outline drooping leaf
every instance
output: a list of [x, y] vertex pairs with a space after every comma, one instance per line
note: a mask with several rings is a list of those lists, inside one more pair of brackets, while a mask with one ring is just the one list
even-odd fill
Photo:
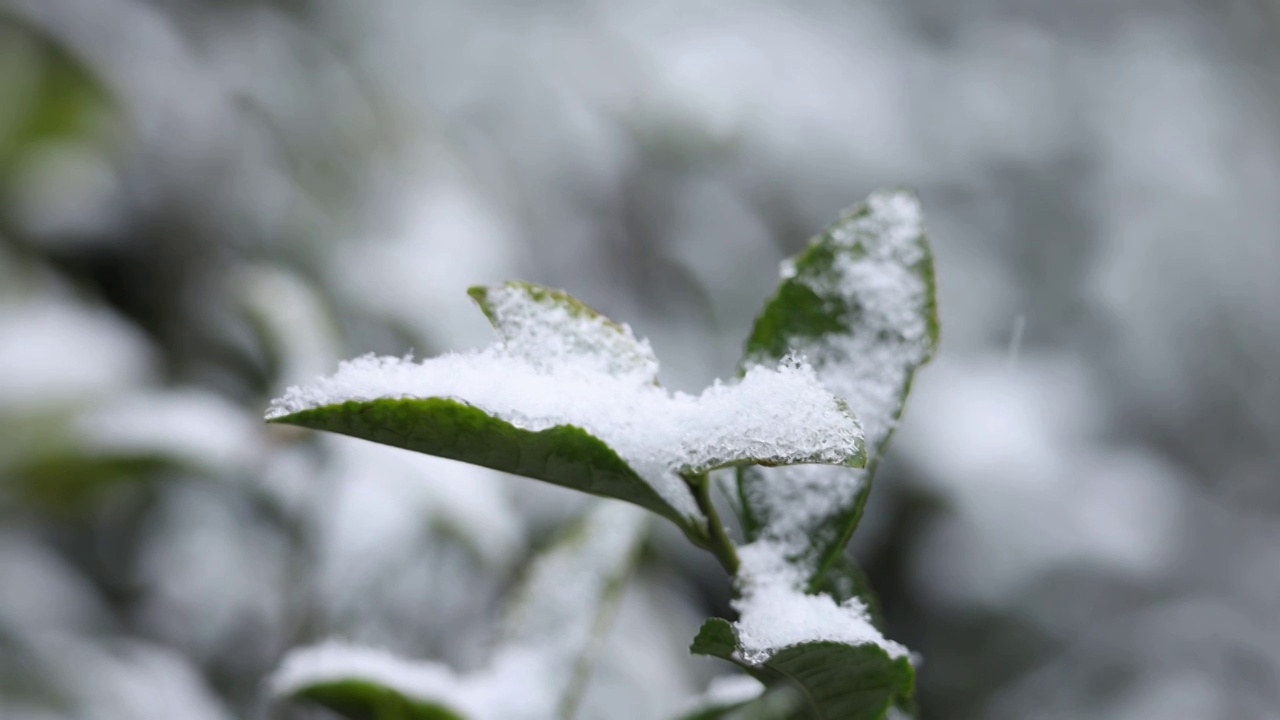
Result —
[[875, 645], [852, 646], [831, 642], [816, 642], [794, 646], [781, 651], [766, 662], [766, 667], [801, 688], [805, 706], [801, 716], [817, 720], [880, 720], [900, 699], [911, 697], [914, 687], [914, 670], [906, 657], [889, 657], [883, 648]]
[[748, 541], [764, 538], [785, 547], [789, 557], [809, 569], [811, 589], [817, 587], [826, 568], [839, 556], [859, 519], [876, 465], [901, 413], [916, 368], [933, 357], [938, 339], [933, 263], [916, 195], [907, 191], [878, 192], [850, 210], [811, 241], [808, 247], [784, 266], [782, 284], [757, 319], [746, 346], [743, 367], [796, 353], [812, 365], [822, 384], [845, 401], [864, 426], [867, 452], [866, 469], [807, 466], [772, 468], [747, 467], [739, 470], [739, 489]]
[[599, 495], [626, 500], [671, 519], [696, 541], [707, 539], [706, 520], [684, 478], [717, 468], [745, 464], [832, 463], [859, 467], [865, 460], [861, 429], [845, 405], [819, 383], [810, 367], [791, 362], [750, 369], [737, 383], [713, 385], [697, 397], [666, 391], [655, 383], [657, 364], [647, 343], [562, 292], [521, 282], [471, 291], [494, 325], [500, 340], [485, 351], [447, 355], [417, 363], [407, 359], [366, 357], [343, 364], [336, 375], [293, 389], [272, 404], [268, 420], [341, 433], [523, 475]]
[[508, 607], [493, 655], [485, 668], [464, 676], [437, 662], [405, 660], [377, 650], [329, 644], [296, 650], [288, 655], [271, 683], [277, 697], [309, 699], [351, 720], [539, 720], [570, 715], [584, 684], [599, 638], [606, 629], [645, 534], [647, 516], [621, 504], [599, 504], [576, 527], [534, 559]]
[[578, 427], [564, 424], [537, 431], [526, 430], [460, 400], [432, 396], [428, 398], [385, 398], [363, 401], [349, 401], [294, 413], [271, 421], [328, 431], [537, 479], [591, 494], [628, 501], [686, 526], [691, 520], [668, 503], [605, 443]]
[[[906, 656], [893, 656], [878, 644], [868, 643], [858, 645], [829, 641], [799, 643], [779, 650], [762, 661], [751, 666], [751, 671], [771, 686], [792, 687], [798, 691], [799, 707], [792, 717], [810, 720], [878, 720], [897, 704], [911, 698], [914, 685], [914, 670]], [[731, 623], [713, 617], [702, 626], [698, 638], [714, 638], [714, 642], [695, 642], [691, 650], [697, 654], [707, 654], [742, 664], [745, 660], [736, 649], [740, 644]], [[726, 632], [734, 636], [729, 643], [724, 642]]]

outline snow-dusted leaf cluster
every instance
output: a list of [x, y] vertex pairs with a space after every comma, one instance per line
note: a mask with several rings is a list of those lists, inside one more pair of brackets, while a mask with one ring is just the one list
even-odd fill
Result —
[[702, 521], [694, 497], [681, 476], [752, 461], [769, 464], [812, 463], [860, 464], [862, 457], [862, 430], [840, 401], [820, 383], [809, 365], [788, 359], [750, 368], [740, 381], [714, 384], [697, 396], [667, 390], [656, 384], [657, 362], [647, 342], [560, 293], [531, 285], [514, 283], [476, 293], [499, 333], [499, 341], [486, 349], [414, 361], [408, 358], [366, 356], [342, 364], [336, 374], [291, 389], [272, 404], [268, 419], [284, 419], [293, 414], [348, 402], [393, 398], [447, 398], [461, 401], [524, 430], [537, 431], [562, 426], [579, 427], [609, 446], [679, 514], [693, 524]]
[[[914, 371], [932, 356], [938, 338], [932, 270], [918, 199], [907, 191], [880, 192], [846, 213], [783, 268], [782, 285], [756, 321], [737, 380], [715, 383], [697, 395], [668, 391], [658, 383], [659, 362], [648, 342], [558, 290], [517, 282], [470, 291], [497, 332], [498, 341], [486, 348], [425, 359], [367, 356], [343, 363], [335, 374], [289, 390], [272, 404], [267, 419], [345, 433], [512, 471], [594, 493], [626, 499], [674, 519], [734, 575], [736, 621], [710, 620], [695, 643], [694, 651], [732, 659], [770, 685], [788, 677], [814, 717], [879, 717], [910, 693], [914, 678], [907, 649], [882, 635], [857, 593], [817, 592], [823, 573], [837, 558], [858, 520], [874, 467], [901, 413]], [[412, 706], [436, 707], [467, 718], [549, 718], [573, 704], [602, 604], [634, 551], [639, 528], [634, 509], [607, 505], [591, 513], [582, 532], [535, 562], [504, 623], [490, 664], [464, 676], [441, 664], [404, 661], [373, 650], [328, 644], [292, 653], [274, 680], [276, 693], [322, 701], [370, 687], [386, 689]], [[709, 470], [738, 467], [736, 499], [746, 542], [733, 544], [706, 494]], [[703, 708], [743, 706], [763, 710], [760, 687], [743, 682], [730, 698], [706, 697]], [[849, 683], [866, 689], [850, 695]]]

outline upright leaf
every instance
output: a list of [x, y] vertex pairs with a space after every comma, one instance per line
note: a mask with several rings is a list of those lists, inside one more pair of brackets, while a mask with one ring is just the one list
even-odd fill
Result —
[[755, 323], [742, 365], [747, 369], [793, 355], [811, 364], [824, 386], [843, 399], [864, 424], [868, 465], [865, 470], [813, 465], [778, 468], [744, 467], [738, 475], [742, 519], [749, 543], [737, 549], [741, 562], [735, 581], [737, 621], [711, 619], [703, 627], [691, 650], [730, 659], [772, 687], [796, 687], [803, 701], [796, 718], [875, 720], [910, 701], [915, 677], [906, 648], [884, 637], [875, 618], [874, 600], [856, 568], [843, 560], [843, 549], [858, 520], [874, 468], [900, 414], [916, 368], [931, 357], [938, 342], [931, 257], [924, 236], [918, 201], [910, 192], [879, 192], [840, 218], [783, 268], [784, 280]]
[[501, 628], [498, 644], [487, 668], [461, 676], [442, 664], [405, 660], [379, 651], [329, 644], [293, 651], [271, 682], [277, 696], [312, 700], [352, 720], [542, 720], [570, 715], [586, 678], [599, 638], [603, 635], [644, 536], [646, 516], [624, 505], [602, 504], [591, 511], [581, 524], [533, 561], [513, 598]]
[[932, 254], [926, 240], [919, 202], [913, 193], [901, 190], [874, 193], [813, 239], [805, 250], [784, 265], [782, 284], [757, 319], [746, 346], [743, 367], [770, 362], [794, 353], [811, 364], [823, 385], [846, 402], [863, 425], [867, 451], [866, 469], [801, 466], [782, 468], [744, 468], [740, 474], [740, 491], [748, 539], [769, 541], [807, 568], [810, 588], [817, 588], [824, 570], [839, 556], [859, 519], [874, 470], [901, 413], [916, 368], [934, 355], [938, 336]]

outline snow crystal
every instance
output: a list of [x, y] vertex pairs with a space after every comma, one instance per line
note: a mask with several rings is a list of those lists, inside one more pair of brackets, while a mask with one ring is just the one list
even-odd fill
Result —
[[653, 382], [658, 363], [645, 343], [635, 340], [628, 329], [594, 315], [540, 301], [514, 284], [486, 297], [502, 340], [488, 349], [422, 360], [367, 356], [340, 364], [337, 374], [294, 388], [272, 403], [267, 418], [277, 418], [308, 409], [354, 400], [443, 397], [463, 401], [527, 431], [538, 431], [561, 425], [579, 426], [612, 447], [682, 517], [699, 518], [695, 500], [680, 475], [758, 458], [779, 464], [802, 462], [845, 463], [861, 448], [862, 432], [856, 421], [822, 385], [809, 365], [788, 360], [775, 368], [751, 367], [740, 381], [730, 384], [718, 382], [697, 396], [669, 392]]
[[620, 577], [628, 572], [646, 527], [647, 514], [627, 505], [607, 502], [596, 505], [576, 534], [561, 542], [535, 561], [504, 622], [498, 646], [487, 668], [463, 676], [438, 663], [405, 660], [378, 650], [331, 643], [291, 651], [271, 681], [272, 692], [279, 696], [292, 695], [310, 687], [357, 678], [384, 686], [414, 700], [435, 703], [474, 720], [543, 720], [560, 715], [560, 707], [576, 679], [581, 659], [590, 652], [602, 606], [609, 605]]
[[853, 645], [876, 644], [893, 657], [908, 656], [906, 647], [887, 639], [871, 624], [865, 605], [856, 597], [839, 604], [827, 594], [810, 595], [802, 591], [808, 576], [803, 570], [786, 561], [783, 548], [762, 540], [738, 549], [741, 565], [737, 578], [740, 597], [732, 602], [740, 618], [734, 623], [739, 641], [739, 653], [746, 662], [757, 665], [765, 662], [780, 650], [806, 642], [831, 641]]

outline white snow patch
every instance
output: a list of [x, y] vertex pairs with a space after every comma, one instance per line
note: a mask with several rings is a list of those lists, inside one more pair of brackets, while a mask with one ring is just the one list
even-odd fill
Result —
[[865, 605], [855, 597], [839, 604], [829, 595], [808, 595], [803, 590], [808, 574], [785, 559], [785, 549], [765, 539], [739, 548], [741, 565], [738, 575], [740, 597], [732, 602], [740, 618], [735, 623], [742, 659], [754, 665], [764, 663], [778, 651], [807, 642], [832, 641], [853, 645], [876, 644], [893, 657], [904, 657], [909, 654], [905, 647], [884, 637], [871, 623]]
[[778, 464], [802, 462], [845, 463], [861, 449], [862, 432], [857, 422], [819, 382], [810, 366], [787, 359], [778, 368], [752, 367], [738, 383], [716, 383], [697, 396], [664, 390], [652, 380], [658, 365], [646, 343], [635, 340], [628, 328], [513, 294], [501, 299], [495, 314], [501, 341], [487, 349], [417, 361], [406, 358], [364, 356], [341, 364], [337, 374], [294, 388], [272, 403], [267, 418], [277, 418], [308, 409], [355, 400], [444, 397], [460, 400], [525, 430], [538, 431], [561, 425], [579, 426], [614, 449], [672, 507], [687, 518], [700, 518], [693, 496], [680, 475], [753, 459], [767, 459]]
[[271, 693], [282, 696], [292, 694], [310, 687], [352, 680], [366, 681], [388, 687], [408, 697], [436, 702], [457, 714], [470, 715], [480, 703], [461, 678], [448, 667], [434, 663], [408, 661], [379, 650], [332, 642], [291, 651], [270, 680]]

